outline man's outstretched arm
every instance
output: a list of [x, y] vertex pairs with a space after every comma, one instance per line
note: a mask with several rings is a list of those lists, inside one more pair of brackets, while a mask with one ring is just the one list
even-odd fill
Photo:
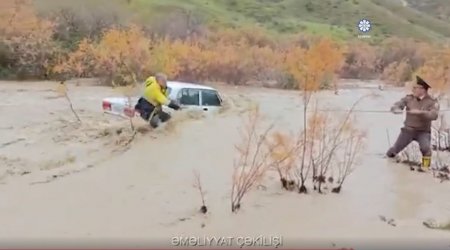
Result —
[[393, 104], [390, 110], [390, 111], [394, 113], [398, 113], [400, 111], [404, 110], [405, 106], [406, 108], [407, 101], [407, 97], [403, 97], [403, 98]]

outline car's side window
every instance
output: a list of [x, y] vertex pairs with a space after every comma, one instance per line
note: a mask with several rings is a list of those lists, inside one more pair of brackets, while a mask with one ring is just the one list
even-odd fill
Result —
[[185, 88], [180, 91], [179, 100], [181, 105], [194, 105], [199, 106], [200, 102], [200, 92], [198, 89], [186, 88]]
[[218, 95], [217, 91], [211, 90], [202, 90], [202, 105], [205, 106], [219, 106], [221, 105], [221, 101]]

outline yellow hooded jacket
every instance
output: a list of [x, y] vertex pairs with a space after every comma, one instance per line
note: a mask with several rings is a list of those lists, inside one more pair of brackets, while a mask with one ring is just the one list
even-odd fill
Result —
[[168, 105], [170, 101], [167, 97], [168, 93], [167, 89], [161, 88], [161, 86], [157, 83], [156, 78], [152, 76], [152, 77], [147, 78], [145, 82], [145, 88], [143, 96], [145, 99], [156, 107], [163, 105]]

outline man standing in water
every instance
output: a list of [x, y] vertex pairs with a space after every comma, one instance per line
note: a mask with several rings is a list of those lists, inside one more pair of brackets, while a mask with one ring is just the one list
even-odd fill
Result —
[[386, 154], [389, 158], [393, 158], [413, 141], [417, 141], [419, 145], [422, 156], [422, 170], [426, 170], [430, 167], [432, 151], [431, 146], [431, 122], [438, 119], [439, 105], [437, 100], [431, 97], [428, 93], [428, 89], [431, 88], [423, 79], [416, 75], [416, 83], [413, 88], [412, 94], [407, 95], [393, 105], [390, 111], [395, 114], [402, 114], [404, 109], [406, 109], [406, 116], [403, 127], [394, 145], [388, 150]]

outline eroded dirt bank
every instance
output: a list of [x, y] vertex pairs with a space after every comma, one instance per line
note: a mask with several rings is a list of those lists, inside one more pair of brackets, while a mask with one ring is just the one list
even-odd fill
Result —
[[[55, 83], [21, 83], [1, 82], [0, 87], [0, 184], [0, 237], [5, 241], [13, 239], [58, 239], [62, 240], [115, 238], [128, 242], [155, 242], [169, 247], [173, 236], [284, 236], [284, 246], [298, 246], [299, 239], [305, 239], [302, 245], [315, 243], [319, 247], [345, 246], [354, 248], [354, 239], [378, 241], [395, 240], [421, 240], [428, 246], [432, 244], [449, 245], [450, 232], [426, 229], [422, 224], [425, 219], [449, 220], [450, 216], [449, 183], [441, 183], [432, 177], [409, 171], [406, 167], [391, 163], [382, 157], [387, 148], [386, 129], [390, 130], [391, 140], [395, 139], [404, 117], [383, 113], [357, 113], [358, 125], [368, 129], [368, 142], [362, 161], [348, 180], [340, 195], [303, 195], [282, 191], [277, 176], [269, 176], [264, 183], [265, 188], [255, 190], [246, 198], [239, 214], [231, 214], [229, 199], [235, 142], [239, 141], [238, 128], [247, 106], [252, 103], [259, 103], [262, 111], [269, 120], [277, 120], [277, 129], [296, 129], [302, 122], [301, 98], [295, 92], [263, 89], [221, 88], [233, 105], [219, 116], [200, 119], [186, 119], [180, 116], [174, 118], [174, 125], [149, 133], [138, 118], [135, 122], [141, 131], [129, 146], [125, 145], [130, 135], [128, 121], [101, 114], [101, 98], [118, 94], [105, 87], [70, 85], [70, 96], [83, 122], [78, 125], [64, 98], [60, 98], [54, 90]], [[338, 96], [330, 92], [323, 92], [318, 95], [324, 107], [348, 109], [360, 96], [376, 91], [379, 97], [366, 99], [361, 102], [358, 109], [387, 110], [393, 102], [403, 95], [403, 90], [342, 90]], [[206, 217], [197, 213], [202, 201], [193, 186], [193, 169], [200, 171], [210, 213]], [[380, 216], [395, 219], [395, 227], [380, 220]]]

